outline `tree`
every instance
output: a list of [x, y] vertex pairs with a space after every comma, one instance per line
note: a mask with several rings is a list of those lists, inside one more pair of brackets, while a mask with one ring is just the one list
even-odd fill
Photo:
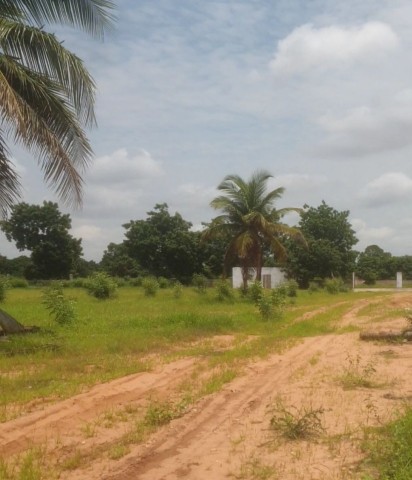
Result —
[[365, 248], [364, 252], [360, 253], [357, 260], [356, 271], [359, 276], [368, 284], [374, 284], [376, 280], [394, 278], [396, 270], [396, 261], [389, 252], [384, 252], [383, 249], [376, 245], [370, 245]]
[[60, 24], [73, 26], [100, 38], [111, 22], [110, 9], [114, 6], [109, 0], [0, 0], [0, 112], [2, 123], [0, 129], [0, 208], [4, 214], [20, 197], [19, 179], [7, 148], [6, 141], [9, 137], [21, 144], [36, 156], [47, 183], [53, 186], [60, 197], [69, 204], [81, 203], [82, 185], [82, 172], [91, 160], [92, 150], [83, 128], [95, 125], [94, 106], [95, 83], [80, 59], [63, 46], [56, 36], [43, 28], [48, 24]]
[[100, 267], [111, 276], [124, 277], [136, 277], [141, 273], [141, 269], [137, 261], [129, 256], [126, 245], [122, 243], [120, 244], [110, 243], [104, 253], [100, 263]]
[[82, 253], [81, 241], [72, 237], [69, 233], [71, 226], [70, 216], [66, 214], [61, 214], [56, 203], [44, 202], [43, 206], [21, 203], [11, 207], [11, 214], [9, 219], [1, 222], [1, 227], [9, 241], [15, 241], [17, 249], [31, 251], [32, 269], [25, 274], [29, 278], [49, 279], [66, 278], [76, 269], [76, 265]]
[[289, 254], [286, 268], [288, 275], [296, 279], [302, 287], [307, 287], [310, 281], [316, 278], [324, 279], [335, 277], [347, 278], [354, 271], [356, 254], [351, 248], [358, 242], [354, 232], [348, 219], [349, 211], [340, 212], [329, 206], [323, 201], [318, 208], [305, 206], [298, 225], [308, 244], [306, 249], [297, 244], [289, 243]]
[[170, 214], [166, 203], [156, 204], [153, 210], [147, 213], [147, 219], [131, 221], [123, 226], [126, 230], [124, 243], [129, 257], [135, 260], [142, 269], [155, 276], [163, 276], [167, 278], [176, 278], [183, 282], [188, 282], [195, 273], [201, 271], [198, 237], [195, 232], [190, 231], [192, 224], [181, 217], [180, 213]]
[[213, 219], [204, 233], [205, 240], [219, 236], [226, 236], [229, 240], [225, 255], [225, 262], [226, 268], [231, 258], [236, 257], [241, 265], [244, 285], [246, 289], [249, 269], [256, 268], [256, 279], [260, 282], [265, 248], [269, 248], [279, 262], [286, 258], [286, 250], [283, 242], [286, 237], [297, 239], [304, 243], [303, 236], [299, 230], [281, 223], [281, 218], [287, 213], [294, 211], [300, 212], [300, 209], [292, 208], [285, 208], [278, 210], [274, 207], [275, 200], [279, 199], [284, 192], [284, 188], [278, 188], [267, 192], [267, 181], [272, 177], [267, 171], [256, 171], [247, 182], [237, 175], [227, 175], [217, 188], [223, 193], [211, 202], [211, 207], [223, 211], [221, 215]]

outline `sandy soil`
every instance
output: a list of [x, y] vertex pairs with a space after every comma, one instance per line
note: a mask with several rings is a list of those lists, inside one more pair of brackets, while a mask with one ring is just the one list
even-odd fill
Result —
[[[375, 426], [389, 421], [404, 404], [412, 399], [412, 386], [409, 381], [412, 369], [412, 343], [385, 345], [359, 341], [358, 333], [307, 338], [284, 352], [250, 364], [244, 368], [243, 373], [216, 393], [205, 397], [191, 406], [183, 416], [160, 428], [138, 445], [131, 445], [128, 453], [115, 461], [108, 452], [130, 429], [131, 418], [143, 411], [154, 398], [178, 400], [183, 384], [193, 381], [193, 372], [206, 361], [196, 358], [186, 358], [160, 366], [153, 372], [136, 374], [94, 387], [90, 391], [53, 405], [40, 405], [31, 413], [0, 425], [0, 440], [2, 455], [9, 459], [34, 446], [46, 446], [49, 459], [58, 463], [77, 452], [87, 459], [79, 468], [64, 471], [60, 478], [70, 480], [125, 480], [226, 479], [339, 480], [359, 478], [358, 464], [362, 457], [360, 446], [365, 426]], [[281, 406], [293, 413], [320, 409], [319, 416], [323, 429], [318, 436], [304, 440], [288, 440], [271, 427], [271, 418], [282, 416]], [[375, 297], [369, 301], [361, 300], [341, 319], [344, 325], [361, 325], [370, 329], [374, 319], [358, 315], [360, 310], [372, 302], [383, 302]], [[375, 388], [346, 389], [341, 376], [348, 370], [362, 378], [371, 366], [377, 371], [369, 377]], [[383, 300], [395, 308], [412, 306], [412, 293], [394, 295]], [[217, 348], [230, 348], [230, 337], [216, 338]], [[406, 322], [400, 319], [390, 323], [379, 323], [378, 328], [398, 327]]]

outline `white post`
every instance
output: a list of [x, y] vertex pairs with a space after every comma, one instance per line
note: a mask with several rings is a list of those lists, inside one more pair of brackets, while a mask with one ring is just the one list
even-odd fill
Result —
[[403, 284], [402, 283], [402, 272], [397, 272], [396, 275], [396, 288], [402, 288]]
[[352, 275], [352, 288], [355, 289], [355, 272], [353, 272]]

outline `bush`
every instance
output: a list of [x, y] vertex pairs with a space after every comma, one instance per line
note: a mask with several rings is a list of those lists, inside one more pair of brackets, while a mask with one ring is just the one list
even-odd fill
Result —
[[263, 320], [267, 321], [268, 320], [272, 317], [274, 312], [274, 308], [272, 300], [269, 296], [268, 296], [263, 295], [258, 298], [257, 304], [260, 314]]
[[107, 274], [103, 272], [97, 272], [90, 276], [87, 281], [86, 286], [88, 290], [89, 294], [99, 299], [107, 299], [113, 297], [116, 293], [117, 289], [117, 285], [113, 278]]
[[298, 291], [298, 283], [294, 280], [289, 280], [286, 285], [287, 285], [287, 293], [288, 297], [294, 298], [292, 297], [297, 297]]
[[318, 283], [314, 281], [310, 281], [312, 282], [309, 282], [309, 286], [308, 289], [309, 293], [313, 293], [318, 292], [320, 288]]
[[8, 282], [11, 288], [27, 288], [29, 287], [29, 283], [28, 282], [25, 278], [12, 277], [8, 279]]
[[160, 289], [165, 289], [169, 287], [170, 285], [170, 283], [168, 279], [164, 277], [161, 276], [157, 278], [157, 281]]
[[145, 296], [155, 296], [159, 288], [159, 284], [156, 278], [154, 277], [147, 277], [142, 280], [142, 285], [144, 292]]
[[182, 284], [178, 281], [175, 281], [173, 285], [173, 295], [176, 299], [181, 298], [183, 290]]
[[138, 287], [142, 286], [142, 281], [143, 281], [142, 277], [138, 277], [134, 278], [131, 278], [129, 281], [129, 285], [134, 287]]
[[204, 275], [200, 274], [194, 274], [192, 278], [192, 284], [196, 289], [198, 293], [202, 294], [206, 293], [206, 289], [208, 284], [208, 280], [207, 279]]
[[215, 290], [216, 288], [217, 299], [220, 301], [227, 300], [225, 299], [232, 300], [233, 298], [233, 290], [231, 286], [228, 281], [222, 279], [216, 282]]
[[263, 295], [263, 287], [261, 282], [257, 281], [255, 281], [249, 286], [248, 291], [248, 295], [251, 300], [256, 304], [258, 304], [260, 299]]
[[70, 324], [76, 317], [74, 306], [75, 302], [71, 299], [69, 299], [64, 296], [62, 283], [53, 283], [43, 291], [43, 303], [50, 314], [54, 316], [54, 320], [61, 325]]
[[338, 278], [335, 278], [331, 279], [326, 279], [325, 282], [325, 289], [328, 293], [333, 294], [338, 294], [339, 292], [343, 292], [347, 291], [347, 288], [344, 283], [342, 279]]
[[7, 278], [3, 276], [0, 276], [0, 302], [2, 302], [5, 300], [6, 296], [6, 291], [10, 286]]

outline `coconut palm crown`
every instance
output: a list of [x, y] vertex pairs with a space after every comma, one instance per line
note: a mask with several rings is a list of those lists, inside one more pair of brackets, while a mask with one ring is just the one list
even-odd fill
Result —
[[265, 170], [255, 171], [248, 182], [237, 175], [227, 175], [217, 188], [222, 194], [211, 201], [211, 207], [224, 212], [212, 220], [203, 235], [204, 240], [219, 235], [226, 235], [229, 241], [225, 256], [225, 268], [230, 258], [237, 257], [241, 264], [242, 269], [244, 286], [246, 287], [249, 268], [256, 268], [256, 279], [260, 282], [265, 248], [269, 248], [279, 263], [286, 258], [286, 250], [282, 242], [288, 236], [304, 242], [303, 236], [299, 230], [281, 223], [281, 218], [287, 213], [294, 211], [299, 213], [301, 210], [297, 208], [289, 208], [275, 209], [274, 204], [282, 195], [285, 189], [281, 187], [267, 192], [267, 182], [273, 176]]
[[82, 195], [82, 173], [91, 160], [92, 149], [83, 129], [95, 124], [94, 108], [95, 84], [81, 59], [64, 47], [55, 35], [44, 30], [44, 26], [50, 24], [68, 25], [86, 32], [95, 37], [101, 37], [112, 23], [111, 10], [114, 4], [107, 0], [0, 0], [0, 113], [1, 117], [0, 136], [0, 208], [3, 213], [20, 198], [19, 178], [7, 147], [8, 141], [19, 143], [33, 154], [43, 172], [46, 183], [54, 187], [60, 198], [68, 204], [80, 204]]

